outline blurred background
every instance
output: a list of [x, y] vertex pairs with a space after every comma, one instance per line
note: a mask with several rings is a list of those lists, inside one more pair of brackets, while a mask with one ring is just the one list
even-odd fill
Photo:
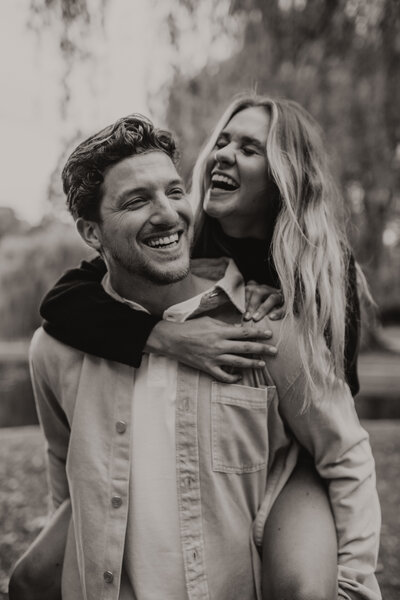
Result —
[[43, 445], [37, 425], [27, 365], [27, 349], [32, 332], [40, 325], [38, 307], [41, 297], [64, 270], [88, 255], [66, 211], [60, 180], [61, 169], [69, 152], [82, 139], [123, 115], [140, 111], [176, 133], [181, 147], [181, 169], [188, 182], [195, 158], [221, 112], [233, 96], [244, 89], [293, 98], [305, 106], [323, 127], [334, 170], [343, 192], [348, 230], [356, 258], [363, 268], [378, 308], [375, 315], [365, 310], [359, 370], [362, 388], [355, 404], [372, 438], [384, 515], [379, 577], [387, 600], [400, 598], [399, 523], [396, 514], [400, 490], [400, 91], [400, 2], [389, 0], [2, 0], [0, 26], [0, 77], [3, 92], [0, 110], [2, 176], [0, 183], [0, 598], [5, 598], [9, 568], [41, 528], [47, 511]]

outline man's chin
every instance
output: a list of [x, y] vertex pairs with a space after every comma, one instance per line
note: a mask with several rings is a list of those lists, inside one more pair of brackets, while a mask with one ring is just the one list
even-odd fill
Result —
[[169, 267], [165, 265], [163, 269], [158, 267], [152, 269], [151, 265], [148, 265], [143, 269], [142, 276], [149, 280], [152, 283], [158, 285], [167, 285], [175, 283], [181, 281], [187, 277], [189, 273], [190, 265], [189, 261], [178, 268], [177, 266], [168, 268]]
[[190, 269], [185, 269], [187, 270], [173, 273], [164, 272], [160, 273], [152, 273], [147, 274], [147, 278], [153, 283], [161, 286], [165, 285], [169, 285], [181, 281], [187, 277]]

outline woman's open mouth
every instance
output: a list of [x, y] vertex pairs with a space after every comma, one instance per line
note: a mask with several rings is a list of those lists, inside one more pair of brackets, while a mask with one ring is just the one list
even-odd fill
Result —
[[211, 175], [211, 191], [217, 190], [226, 191], [233, 191], [237, 190], [240, 186], [231, 176], [225, 174], [215, 173]]

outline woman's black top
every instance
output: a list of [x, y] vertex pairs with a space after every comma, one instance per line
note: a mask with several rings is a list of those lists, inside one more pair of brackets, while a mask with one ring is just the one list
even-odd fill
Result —
[[[79, 266], [66, 272], [44, 298], [40, 310], [46, 332], [60, 341], [81, 351], [136, 367], [140, 365], [142, 353], [151, 330], [160, 319], [141, 311], [134, 311], [126, 305], [115, 300], [104, 291], [101, 281], [106, 272], [106, 267], [101, 258], [97, 257], [90, 262], [84, 261]], [[272, 261], [266, 258], [268, 243], [260, 240], [230, 238], [225, 235], [223, 247], [209, 240], [194, 247], [193, 257], [214, 257], [226, 255], [233, 257], [246, 282], [251, 279], [275, 287], [280, 287]], [[353, 396], [359, 391], [357, 368], [360, 328], [360, 310], [357, 292], [355, 262], [351, 256], [348, 273], [345, 343], [345, 375]]]

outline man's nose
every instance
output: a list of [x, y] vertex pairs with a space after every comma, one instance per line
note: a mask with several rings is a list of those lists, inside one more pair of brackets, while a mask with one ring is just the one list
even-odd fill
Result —
[[174, 205], [173, 200], [164, 195], [157, 198], [154, 204], [152, 215], [150, 219], [153, 225], [162, 225], [171, 226], [176, 225], [179, 221], [179, 215]]
[[222, 147], [217, 149], [215, 153], [215, 159], [217, 163], [222, 166], [226, 165], [230, 166], [234, 164], [236, 159], [235, 154], [235, 150], [232, 143], [229, 143]]

